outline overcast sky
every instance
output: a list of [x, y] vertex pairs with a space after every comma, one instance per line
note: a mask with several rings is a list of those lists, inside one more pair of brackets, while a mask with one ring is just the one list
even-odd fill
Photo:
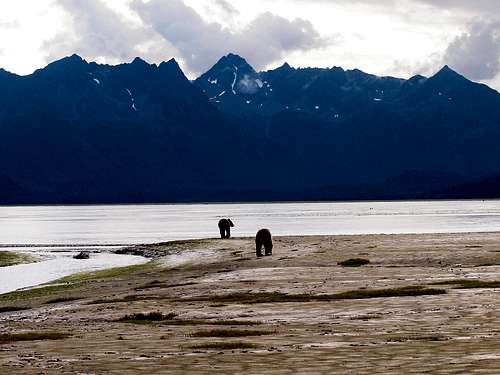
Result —
[[19, 74], [28, 74], [54, 60], [76, 53], [89, 60], [113, 64], [130, 61], [137, 55], [154, 64], [175, 57], [191, 78], [206, 70], [223, 55], [232, 52], [242, 55], [258, 70], [276, 67], [286, 61], [296, 67], [308, 66], [358, 68], [370, 73], [408, 77], [418, 73], [429, 76], [446, 63], [472, 80], [482, 81], [500, 90], [500, 1], [496, 0], [180, 0], [0, 0], [0, 67]]

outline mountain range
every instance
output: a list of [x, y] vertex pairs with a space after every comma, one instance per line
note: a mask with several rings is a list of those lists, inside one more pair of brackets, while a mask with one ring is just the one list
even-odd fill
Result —
[[193, 81], [188, 80], [174, 59], [155, 66], [137, 58], [130, 63], [113, 66], [88, 62], [76, 55], [61, 59], [27, 76], [19, 76], [0, 69], [0, 203], [51, 203], [154, 202], [249, 200], [384, 199], [500, 197], [500, 94], [487, 86], [470, 81], [446, 66], [431, 77], [416, 76], [409, 79], [376, 76], [359, 71], [339, 68], [294, 68], [286, 63], [274, 70], [257, 72], [240, 56], [230, 54], [223, 57], [208, 71]]

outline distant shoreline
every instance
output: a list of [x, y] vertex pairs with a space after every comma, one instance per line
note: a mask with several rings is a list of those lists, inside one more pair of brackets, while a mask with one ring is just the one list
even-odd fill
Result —
[[368, 199], [346, 200], [267, 200], [230, 201], [213, 201], [159, 202], [133, 202], [121, 203], [117, 202], [101, 203], [48, 203], [4, 204], [0, 204], [0, 208], [5, 207], [53, 207], [76, 206], [125, 206], [148, 205], [155, 206], [170, 205], [174, 206], [183, 205], [204, 205], [243, 204], [283, 204], [320, 203], [330, 203], [383, 202], [440, 202], [485, 201], [500, 201], [500, 197], [498, 198], [478, 198], [448, 199], [444, 198], [426, 199]]

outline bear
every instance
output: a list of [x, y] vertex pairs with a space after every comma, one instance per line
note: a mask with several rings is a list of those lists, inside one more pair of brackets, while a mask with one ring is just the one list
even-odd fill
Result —
[[272, 238], [270, 231], [267, 229], [261, 229], [257, 232], [255, 240], [256, 246], [256, 253], [257, 257], [262, 257], [262, 253], [261, 251], [263, 245], [265, 250], [265, 255], [268, 256], [272, 255], [272, 251], [273, 247]]
[[223, 218], [225, 219], [220, 219], [218, 223], [218, 227], [220, 232], [221, 239], [225, 239], [225, 238], [229, 239], [230, 237], [230, 228], [235, 226], [234, 225], [233, 222], [229, 219], [227, 219]]

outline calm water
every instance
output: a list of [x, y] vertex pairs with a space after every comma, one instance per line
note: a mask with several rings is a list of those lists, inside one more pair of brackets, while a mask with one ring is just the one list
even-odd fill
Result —
[[[385, 233], [436, 233], [496, 231], [500, 230], [500, 200], [485, 201], [354, 202], [328, 203], [214, 204], [170, 205], [56, 206], [0, 207], [0, 250], [12, 250], [30, 252], [45, 256], [45, 260], [39, 263], [0, 268], [0, 293], [46, 282], [77, 272], [139, 263], [146, 261], [140, 257], [114, 255], [107, 251], [116, 246], [128, 244], [149, 243], [180, 239], [218, 237], [217, 221], [222, 217], [231, 217], [236, 226], [233, 230], [233, 236], [252, 236], [261, 227], [268, 227], [274, 235], [362, 234]], [[74, 260], [71, 255], [83, 249], [98, 250], [89, 260]]]
[[217, 222], [220, 217], [231, 217], [236, 226], [233, 230], [235, 236], [252, 236], [260, 227], [267, 227], [276, 235], [352, 234], [393, 233], [427, 233], [500, 231], [500, 200], [485, 201], [447, 201], [304, 203], [226, 204], [82, 206], [54, 206], [0, 207], [0, 244], [128, 244], [147, 243], [179, 239], [201, 238], [218, 236]]

